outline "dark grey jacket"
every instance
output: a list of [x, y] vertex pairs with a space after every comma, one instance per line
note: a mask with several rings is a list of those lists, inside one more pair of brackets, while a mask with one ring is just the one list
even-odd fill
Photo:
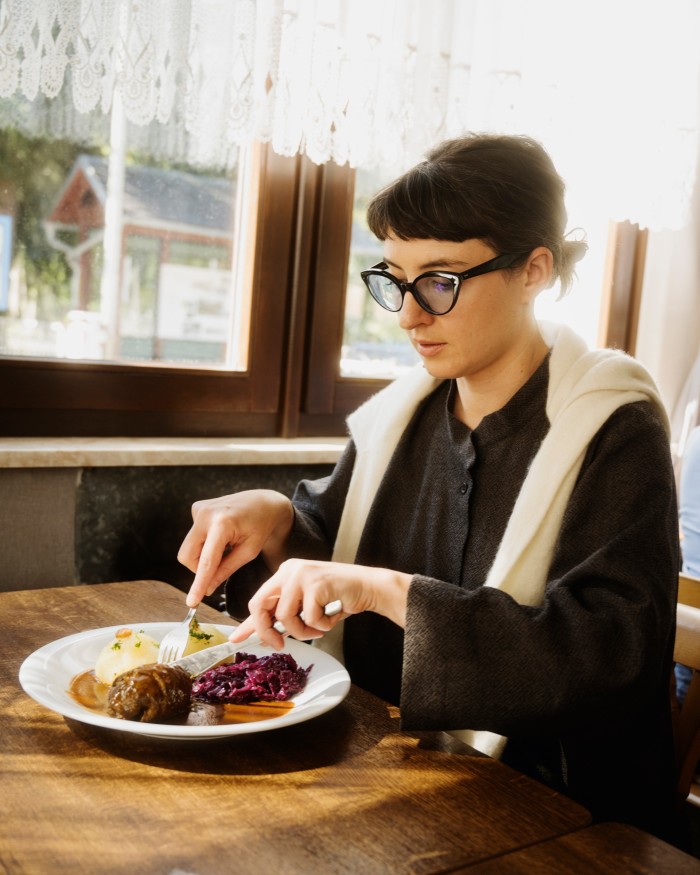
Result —
[[[362, 614], [345, 620], [345, 662], [354, 682], [401, 707], [402, 726], [407, 729], [486, 729], [509, 737], [503, 760], [577, 799], [599, 819], [624, 820], [671, 839], [673, 780], [668, 685], [671, 667], [679, 550], [676, 500], [668, 441], [657, 412], [646, 402], [627, 405], [612, 415], [590, 446], [565, 516], [542, 607], [519, 606], [509, 595], [483, 585], [530, 464], [549, 427], [545, 411], [548, 359], [501, 411], [486, 417], [474, 432], [450, 415], [452, 384], [444, 383], [424, 401], [398, 446], [373, 503], [355, 561], [412, 573], [405, 632], [378, 614]], [[353, 465], [352, 441], [329, 479], [301, 482], [294, 497], [296, 521], [289, 555], [330, 559]]]

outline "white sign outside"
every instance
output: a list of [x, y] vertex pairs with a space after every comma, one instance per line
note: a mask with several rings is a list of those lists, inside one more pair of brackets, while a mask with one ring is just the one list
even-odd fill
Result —
[[229, 338], [232, 286], [232, 271], [173, 264], [161, 264], [158, 298], [157, 335], [160, 339], [219, 342], [227, 342]]

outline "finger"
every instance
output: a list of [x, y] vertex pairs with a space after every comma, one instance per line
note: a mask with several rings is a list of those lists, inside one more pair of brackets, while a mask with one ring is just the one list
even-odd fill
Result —
[[[187, 606], [193, 607], [200, 603], [205, 596], [211, 595], [222, 582], [232, 573], [223, 567], [222, 561], [229, 548], [224, 535], [212, 529], [201, 546], [201, 551], [194, 566], [195, 577], [186, 599]], [[231, 562], [225, 564], [230, 567]]]
[[191, 512], [193, 523], [183, 540], [177, 555], [178, 561], [192, 571], [196, 571], [202, 547], [207, 537], [208, 531], [214, 524], [208, 524], [205, 518], [198, 519], [202, 510], [212, 502], [203, 500], [192, 503]]
[[184, 538], [177, 555], [177, 560], [191, 571], [196, 571], [197, 565], [201, 551], [203, 539], [199, 533], [195, 531], [194, 525]]
[[220, 524], [211, 528], [201, 546], [201, 550], [194, 568], [196, 574], [191, 588], [192, 600], [210, 595], [228, 578], [257, 555], [257, 550], [250, 540], [244, 539], [237, 543], [231, 544], [227, 530]]
[[255, 632], [255, 627], [250, 617], [248, 617], [236, 627], [233, 633], [229, 636], [229, 640], [234, 643], [238, 643], [242, 642]]
[[[303, 586], [306, 564], [298, 560], [292, 559], [282, 563], [277, 571], [269, 580], [267, 585], [275, 587], [278, 592], [278, 600], [274, 610], [275, 617], [284, 627], [289, 635], [296, 638], [303, 638], [307, 630], [306, 625], [299, 615], [302, 611]], [[318, 637], [318, 633], [313, 630], [314, 634], [305, 637]]]
[[193, 503], [191, 507], [191, 513], [193, 521], [196, 521], [198, 515], [201, 510], [204, 506], [213, 503], [210, 499], [208, 500], [198, 500]]
[[207, 594], [207, 584], [206, 580], [195, 578], [195, 580], [191, 586], [186, 596], [185, 602], [187, 607], [193, 608], [199, 605]]
[[323, 609], [325, 606], [314, 602], [314, 604], [304, 608], [304, 620], [307, 627], [318, 630], [322, 634], [328, 632], [334, 626], [337, 619], [326, 616]]
[[307, 599], [301, 613], [289, 622], [288, 628], [291, 635], [300, 640], [314, 639], [321, 638], [325, 634], [330, 631], [337, 621], [336, 617], [331, 618], [326, 616], [324, 612], [324, 604], [316, 600], [312, 601]]
[[326, 616], [325, 611], [326, 605], [336, 598], [334, 586], [335, 580], [331, 573], [329, 563], [292, 559], [283, 563], [277, 573], [280, 579], [281, 594], [276, 614], [292, 636], [299, 639], [318, 638], [331, 629], [337, 621]]
[[186, 597], [186, 603], [188, 607], [196, 607], [206, 597], [213, 595], [219, 587], [223, 583], [230, 577], [230, 573], [223, 564], [214, 568], [213, 572], [206, 569], [199, 569], [191, 586]]
[[281, 650], [284, 646], [284, 636], [274, 628], [275, 616], [279, 593], [269, 588], [270, 581], [263, 586], [266, 591], [259, 590], [249, 603], [250, 615], [248, 619], [252, 624], [262, 644], [271, 647], [276, 650]]
[[278, 606], [277, 616], [285, 627], [289, 635], [299, 640], [313, 639], [321, 637], [328, 628], [322, 605], [317, 604], [312, 595], [306, 593], [303, 602], [298, 598], [289, 602], [288, 606], [283, 609]]
[[303, 640], [320, 637], [320, 632], [316, 629], [308, 626], [297, 614], [287, 616], [280, 620], [288, 635], [298, 640]]

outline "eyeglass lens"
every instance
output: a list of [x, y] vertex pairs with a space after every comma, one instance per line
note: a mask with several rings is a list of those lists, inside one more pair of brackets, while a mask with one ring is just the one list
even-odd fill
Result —
[[[455, 290], [455, 283], [451, 278], [434, 275], [429, 275], [422, 278], [411, 288], [420, 306], [427, 307], [436, 314], [446, 313], [451, 307], [453, 303]], [[397, 283], [385, 276], [375, 274], [368, 277], [369, 286], [373, 296], [380, 305], [391, 311], [397, 312], [401, 309], [403, 298], [402, 290]]]

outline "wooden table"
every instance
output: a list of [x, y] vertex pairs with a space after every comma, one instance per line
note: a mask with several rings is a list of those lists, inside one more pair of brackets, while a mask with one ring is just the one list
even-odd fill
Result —
[[[151, 875], [223, 875], [270, 872], [369, 875], [373, 873], [434, 873], [450, 871], [585, 827], [591, 820], [584, 808], [442, 733], [404, 733], [398, 730], [398, 710], [354, 686], [343, 703], [313, 720], [280, 729], [199, 742], [150, 739], [67, 720], [31, 700], [19, 687], [18, 670], [25, 657], [41, 646], [71, 633], [118, 624], [180, 620], [184, 617], [184, 594], [168, 585], [154, 580], [0, 593], [3, 633], [0, 637], [0, 663], [3, 675], [0, 716], [3, 815], [0, 819], [0, 870], [4, 873], [64, 873], [92, 875], [138, 871]], [[202, 607], [203, 621], [228, 621], [213, 609]]]
[[700, 861], [657, 838], [626, 824], [602, 823], [471, 866], [453, 870], [453, 875], [534, 875], [562, 875], [569, 872], [578, 875], [699, 875]]

